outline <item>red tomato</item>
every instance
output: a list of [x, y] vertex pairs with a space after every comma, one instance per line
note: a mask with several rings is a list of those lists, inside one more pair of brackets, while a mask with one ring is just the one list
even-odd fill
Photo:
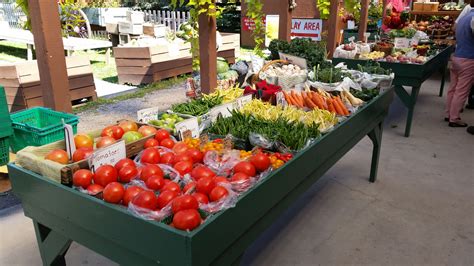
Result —
[[242, 161], [244, 162], [240, 162], [234, 166], [234, 173], [238, 173], [240, 172], [252, 177], [256, 175], [256, 170], [254, 166], [254, 165], [249, 162]]
[[162, 141], [165, 139], [169, 139], [170, 138], [170, 134], [167, 130], [163, 129], [160, 129], [156, 131], [155, 135], [155, 139], [161, 142]]
[[173, 182], [169, 179], [164, 179], [164, 183], [165, 185], [171, 182]]
[[203, 160], [203, 154], [200, 150], [195, 148], [191, 148], [186, 151], [186, 154], [192, 158], [194, 163], [201, 163]]
[[199, 226], [201, 222], [201, 217], [198, 211], [194, 209], [189, 209], [187, 210], [183, 210], [175, 214], [173, 218], [173, 226], [178, 229], [183, 230], [192, 230]]
[[122, 200], [122, 204], [126, 206], [128, 206], [129, 202], [142, 191], [144, 190], [144, 189], [138, 186], [131, 186], [126, 189]]
[[145, 150], [147, 148], [155, 147], [159, 146], [159, 141], [155, 140], [157, 139], [150, 138], [152, 139], [148, 139], [145, 143], [144, 146]]
[[93, 148], [94, 141], [93, 140], [89, 135], [85, 134], [76, 134], [78, 135], [74, 136], [74, 141], [76, 148]]
[[187, 161], [193, 163], [193, 161], [192, 157], [185, 154], [179, 154], [174, 157], [174, 164], [175, 164], [182, 161]]
[[150, 164], [143, 167], [142, 170], [140, 177], [142, 180], [146, 182], [149, 177], [155, 175], [163, 178], [164, 177], [164, 173], [162, 169], [157, 165]]
[[169, 164], [171, 165], [174, 161], [175, 156], [174, 153], [170, 152], [168, 152], [166, 153], [161, 156], [160, 163], [163, 164]]
[[271, 162], [268, 156], [262, 153], [257, 153], [251, 157], [250, 161], [255, 167], [257, 171], [262, 172], [266, 170], [267, 170], [271, 163]]
[[59, 149], [56, 149], [49, 152], [44, 158], [47, 160], [55, 161], [56, 162], [62, 164], [68, 164], [69, 161], [67, 152], [63, 150]]
[[126, 158], [119, 160], [115, 165], [116, 170], [119, 171], [124, 167], [129, 166], [136, 167], [136, 165], [134, 161], [130, 159]]
[[108, 126], [102, 130], [101, 134], [101, 138], [102, 137], [108, 136], [113, 138], [116, 140], [117, 140], [121, 139], [124, 133], [124, 130], [119, 126], [114, 125], [112, 126]]
[[230, 183], [228, 179], [225, 177], [221, 176], [217, 176], [213, 178], [213, 179], [217, 186], [218, 185], [222, 183]]
[[[103, 187], [103, 186], [96, 184], [91, 184], [91, 185], [87, 187], [87, 190], [90, 195], [94, 196], [98, 196], [98, 194], [102, 192], [104, 188]], [[99, 197], [102, 198], [102, 196]]]
[[167, 190], [160, 193], [157, 198], [158, 204], [158, 208], [161, 209], [167, 205], [175, 198], [179, 195], [178, 193], [174, 191]]
[[123, 183], [127, 183], [138, 176], [138, 171], [136, 167], [132, 166], [125, 166], [121, 168], [118, 173], [119, 179], [119, 181]]
[[194, 197], [195, 197], [198, 202], [202, 204], [207, 204], [209, 203], [209, 199], [207, 195], [197, 192], [196, 192], [192, 194], [190, 194]]
[[213, 177], [217, 175], [212, 171], [212, 170], [205, 166], [197, 166], [191, 171], [191, 175], [193, 179], [198, 180], [205, 177]]
[[158, 199], [154, 193], [154, 192], [146, 190], [145, 190], [140, 192], [130, 201], [134, 204], [133, 205], [150, 210], [156, 210], [158, 206]]
[[160, 146], [167, 147], [165, 148], [172, 149], [174, 147], [175, 143], [172, 139], [168, 138], [161, 140], [160, 142]]
[[80, 169], [73, 174], [73, 185], [77, 187], [81, 187], [85, 189], [90, 185], [91, 185], [94, 174], [90, 171], [86, 169]]
[[177, 155], [181, 154], [186, 153], [186, 152], [189, 148], [187, 144], [182, 142], [179, 142], [175, 144], [173, 148], [173, 152]]
[[159, 151], [155, 148], [148, 148], [143, 151], [143, 152], [140, 159], [141, 163], [158, 164], [160, 161], [160, 155]]
[[146, 181], [146, 186], [150, 189], [157, 191], [163, 188], [165, 184], [164, 178], [156, 175], [152, 175], [154, 176], [150, 176]]
[[172, 201], [172, 210], [173, 214], [175, 214], [180, 211], [190, 209], [197, 209], [199, 208], [199, 204], [195, 197], [194, 197], [190, 195], [183, 195], [176, 198]]
[[85, 159], [90, 156], [93, 152], [93, 148], [79, 148], [78, 150], [77, 148], [73, 154], [73, 162], [78, 162]]
[[196, 185], [196, 183], [194, 182], [189, 182], [188, 185], [187, 183], [183, 189], [183, 193], [187, 193], [187, 192], [195, 189]]
[[196, 187], [196, 191], [207, 195], [213, 190], [216, 185], [212, 177], [203, 177], [197, 181]]
[[98, 184], [104, 187], [108, 184], [112, 182], [116, 182], [118, 179], [118, 173], [116, 169], [113, 166], [109, 165], [101, 165], [96, 171], [93, 179], [95, 184]]
[[231, 182], [244, 182], [249, 180], [250, 178], [249, 176], [243, 173], [240, 172], [235, 174], [231, 177]]
[[115, 143], [117, 141], [112, 137], [106, 136], [98, 139], [96, 143], [96, 148], [102, 148], [110, 145]]
[[132, 131], [136, 131], [138, 130], [138, 126], [135, 122], [127, 120], [123, 120], [117, 125], [120, 127], [124, 130], [124, 132]]
[[192, 162], [186, 161], [183, 161], [179, 162], [174, 165], [174, 169], [175, 169], [179, 172], [181, 176], [183, 176], [188, 173], [190, 173], [192, 170], [193, 165]]
[[221, 186], [217, 186], [210, 192], [209, 197], [212, 202], [217, 201], [224, 198], [228, 196], [229, 193], [227, 189]]
[[151, 126], [145, 125], [141, 126], [138, 130], [138, 132], [142, 134], [143, 136], [147, 136], [154, 135], [157, 131], [157, 129]]
[[111, 182], [105, 187], [103, 191], [103, 195], [104, 201], [111, 203], [115, 203], [115, 204], [119, 203], [122, 199], [124, 195], [125, 191], [123, 185], [117, 182]]
[[164, 191], [168, 191], [166, 190], [173, 191], [179, 193], [181, 192], [181, 188], [177, 183], [173, 182], [168, 182], [165, 184], [164, 185], [161, 190]]

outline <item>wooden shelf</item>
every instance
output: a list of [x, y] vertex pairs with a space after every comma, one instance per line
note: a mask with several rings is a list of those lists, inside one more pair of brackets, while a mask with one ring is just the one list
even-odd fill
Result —
[[456, 11], [446, 11], [443, 10], [439, 11], [410, 11], [411, 15], [420, 15], [439, 16], [451, 16], [456, 17], [460, 15], [461, 11], [462, 10]]

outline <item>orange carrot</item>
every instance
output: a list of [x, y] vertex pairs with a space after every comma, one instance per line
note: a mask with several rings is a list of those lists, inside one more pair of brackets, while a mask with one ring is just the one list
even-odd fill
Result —
[[330, 98], [326, 98], [326, 103], [328, 107], [328, 109], [327, 110], [333, 113], [336, 113], [335, 107], [334, 107], [332, 102]]
[[286, 101], [290, 106], [291, 104], [291, 103], [287, 93], [283, 90], [282, 91], [282, 92]]
[[308, 108], [313, 109], [317, 106], [312, 102], [310, 96], [309, 98], [305, 92], [301, 93], [303, 94], [306, 105]]
[[323, 109], [323, 107], [322, 103], [318, 97], [315, 95], [318, 93], [314, 92], [309, 93], [311, 94], [311, 97], [313, 101], [319, 109]]
[[348, 110], [342, 101], [342, 100], [338, 95], [336, 98], [337, 103], [338, 102], [342, 109], [344, 113], [345, 116], [346, 114], [346, 116], [350, 114]]
[[301, 107], [302, 107], [306, 106], [304, 105], [304, 101], [300, 93], [296, 92], [294, 92], [295, 94], [295, 96], [297, 100]]
[[291, 94], [292, 93], [288, 93], [288, 97], [291, 102], [291, 106], [292, 105], [296, 107], [298, 107], [298, 105], [294, 98]]
[[291, 93], [292, 98], [294, 99], [296, 104], [297, 104], [297, 106], [301, 108], [302, 106], [303, 108], [303, 103], [301, 102], [300, 101], [296, 93], [294, 93], [296, 92], [292, 90]]
[[344, 113], [341, 107], [335, 98], [332, 98], [331, 101], [335, 109], [337, 114], [342, 115], [344, 115]]

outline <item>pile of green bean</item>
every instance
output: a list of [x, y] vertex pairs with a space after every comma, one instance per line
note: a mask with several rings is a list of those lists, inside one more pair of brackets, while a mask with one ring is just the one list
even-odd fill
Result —
[[212, 108], [223, 103], [223, 96], [216, 96], [214, 97], [210, 97], [197, 99], [193, 99], [192, 101], [186, 103], [182, 103], [174, 105], [171, 108], [173, 112], [181, 114], [185, 114], [195, 116], [200, 116], [208, 112]]

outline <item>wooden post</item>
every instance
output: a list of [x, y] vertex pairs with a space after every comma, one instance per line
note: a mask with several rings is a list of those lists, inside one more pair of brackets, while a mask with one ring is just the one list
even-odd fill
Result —
[[[291, 36], [292, 16], [291, 11], [289, 8], [289, 1], [287, 0], [280, 0], [279, 25], [279, 37], [277, 37], [281, 40], [289, 41], [291, 40]], [[266, 1], [265, 4], [271, 4], [270, 1]]]
[[203, 93], [209, 93], [214, 91], [217, 87], [217, 55], [216, 32], [216, 17], [210, 17], [207, 13], [199, 14], [199, 41], [200, 67], [201, 89]]
[[340, 3], [339, 0], [331, 0], [330, 3], [330, 17], [328, 22], [330, 26], [328, 32], [327, 48], [328, 52], [328, 57], [332, 59], [333, 52], [335, 51], [336, 47], [339, 37], [340, 33], [338, 31], [337, 26], [336, 28], [338, 17], [338, 12]]
[[61, 27], [59, 18], [58, 5], [56, 1], [28, 0], [32, 29], [36, 51], [36, 55], [42, 89], [42, 98], [45, 106], [59, 111], [68, 112], [72, 111], [69, 89], [69, 85], [65, 59], [63, 42], [61, 34]]
[[364, 35], [367, 31], [368, 13], [369, 6], [370, 2], [370, 0], [362, 0], [361, 3], [361, 10], [360, 17], [359, 28], [358, 37], [359, 41], [364, 41]]

